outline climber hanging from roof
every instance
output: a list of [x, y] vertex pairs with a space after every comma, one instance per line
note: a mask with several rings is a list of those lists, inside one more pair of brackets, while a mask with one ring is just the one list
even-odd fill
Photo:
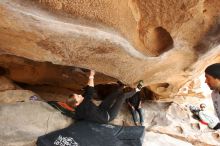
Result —
[[[58, 104], [57, 104], [53, 102], [47, 102], [50, 104], [55, 107], [59, 109], [65, 114], [72, 117], [77, 120], [85, 120], [92, 121], [100, 123], [107, 123], [111, 121], [116, 117], [124, 102], [127, 98], [131, 97], [142, 88], [143, 84], [143, 82], [139, 82], [139, 83], [135, 89], [131, 89], [130, 91], [126, 92], [127, 87], [126, 89], [123, 83], [117, 90], [106, 97], [99, 106], [96, 106], [91, 100], [93, 96], [95, 90], [94, 87], [94, 81], [95, 71], [91, 69], [90, 73], [88, 83], [85, 89], [85, 91], [83, 95], [75, 94], [70, 95], [66, 102], [67, 103], [58, 102]], [[68, 111], [67, 113], [65, 112]]]

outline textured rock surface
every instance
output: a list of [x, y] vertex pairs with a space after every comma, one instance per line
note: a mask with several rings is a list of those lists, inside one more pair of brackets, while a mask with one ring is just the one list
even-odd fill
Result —
[[[79, 68], [75, 67], [58, 65], [55, 65], [51, 63], [47, 62], [36, 62], [28, 59], [15, 57], [16, 56], [7, 55], [4, 55], [0, 56], [0, 63], [3, 68], [5, 71], [4, 75], [14, 81], [31, 85], [46, 85], [56, 87], [62, 87], [68, 89], [74, 90], [75, 91], [79, 90], [84, 86], [87, 84], [88, 77], [89, 73], [88, 70], [83, 70]], [[117, 80], [113, 78], [97, 72], [96, 75], [95, 82], [96, 84], [107, 83], [113, 81], [117, 81]], [[6, 86], [6, 83], [2, 85]]]
[[[195, 80], [203, 71], [207, 65], [216, 62], [220, 62], [220, 0], [184, 0], [180, 1], [166, 0], [59, 0], [0, 0], [0, 107], [0, 145], [28, 146], [33, 145], [37, 137], [48, 132], [65, 127], [71, 121], [42, 102], [33, 103], [29, 102], [29, 96], [36, 94], [47, 100], [63, 100], [69, 93], [76, 92], [80, 93], [82, 87], [86, 85], [88, 74], [88, 69], [96, 69], [95, 84], [101, 84], [114, 83], [118, 80], [131, 86], [135, 86], [139, 79], [143, 79], [146, 86], [154, 92], [152, 99], [162, 99], [166, 101], [175, 101], [179, 103], [195, 103], [206, 100], [198, 87], [200, 83]], [[187, 110], [175, 102], [144, 102], [146, 131], [145, 145], [192, 145], [201, 146], [220, 145], [219, 133], [202, 127], [198, 122], [192, 121]], [[125, 123], [129, 125], [133, 124], [126, 106], [112, 123], [119, 124]], [[153, 137], [161, 137], [156, 142]], [[24, 104], [16, 102], [25, 100]]]
[[143, 146], [161, 146], [159, 145], [168, 146], [193, 146], [192, 144], [181, 140], [179, 140], [164, 134], [160, 134], [152, 132], [146, 132], [146, 133]]
[[35, 144], [37, 137], [58, 129], [60, 129], [68, 126], [72, 121], [68, 118], [64, 116], [59, 112], [54, 109], [45, 103], [36, 101], [34, 102], [28, 102], [12, 104], [0, 104], [0, 139], [0, 145], [5, 146], [31, 146], [35, 145]]
[[12, 81], [3, 76], [0, 76], [0, 83], [1, 81], [0, 87], [0, 91], [9, 90], [11, 90], [16, 89], [16, 85], [15, 84], [14, 85]]
[[[8, 90], [0, 92], [0, 103], [13, 103], [20, 102], [29, 101], [31, 96], [35, 95], [38, 96], [37, 94], [31, 91], [27, 90]], [[40, 97], [39, 98], [40, 100]]]
[[43, 62], [48, 61], [55, 64], [72, 66], [86, 68], [92, 68], [104, 74], [120, 80], [130, 85], [134, 85], [139, 79], [144, 79], [146, 85], [151, 85], [156, 84], [156, 92], [162, 92], [163, 97], [177, 92], [179, 87], [187, 81], [200, 73], [206, 65], [205, 60], [212, 60], [214, 62], [219, 61], [219, 14], [220, 0], [186, 0], [182, 1], [162, 0], [125, 0], [127, 1], [111, 0], [104, 1], [96, 0], [92, 1], [88, 0], [79, 0], [75, 1], [63, 0], [33, 0], [29, 1], [21, 0], [4, 0], [0, 2], [0, 30], [1, 34], [0, 41], [0, 48], [1, 54], [9, 54], [31, 59], [31, 60]]
[[[205, 146], [220, 145], [219, 131], [215, 131], [210, 129], [206, 126], [198, 122], [197, 120], [193, 119], [191, 113], [182, 105], [176, 103], [168, 102], [145, 102], [143, 106], [144, 112], [145, 110], [145, 115], [144, 120], [145, 118], [146, 133], [144, 145], [162, 145], [166, 146], [179, 145], [186, 145]], [[123, 119], [128, 125], [132, 125], [132, 117], [128, 112], [126, 108], [121, 111], [121, 113], [116, 120], [112, 122], [120, 125]], [[158, 139], [154, 139], [153, 137], [158, 137]], [[197, 104], [199, 103], [197, 98]]]

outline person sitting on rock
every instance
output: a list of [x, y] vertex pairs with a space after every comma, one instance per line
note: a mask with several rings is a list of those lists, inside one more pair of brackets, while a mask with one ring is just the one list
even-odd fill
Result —
[[[136, 126], [139, 125], [138, 118], [138, 114], [139, 116], [140, 125], [143, 125], [144, 121], [143, 114], [143, 109], [141, 107], [142, 102], [141, 99], [140, 92], [139, 90], [136, 94], [126, 100], [127, 103], [129, 107], [129, 109], [132, 115], [133, 119], [134, 122]], [[141, 80], [138, 85], [143, 86], [143, 81]]]
[[189, 105], [189, 108], [192, 113], [193, 113], [194, 117], [195, 118], [201, 122], [203, 124], [208, 125], [208, 127], [215, 130], [220, 129], [220, 122], [218, 118], [210, 114], [205, 111], [206, 106], [203, 102], [201, 105], [200, 103], [200, 107], [192, 106], [194, 105]]
[[75, 93], [70, 96], [69, 97], [66, 102], [67, 103], [61, 103], [65, 106], [62, 107], [67, 107], [73, 110], [75, 113], [73, 118], [77, 120], [86, 120], [100, 123], [105, 124], [113, 120], [117, 115], [123, 104], [126, 99], [132, 96], [142, 88], [142, 85], [139, 84], [136, 89], [131, 89], [130, 91], [126, 92], [128, 88], [127, 87], [126, 89], [124, 85], [122, 85], [114, 92], [113, 92], [105, 98], [99, 106], [97, 106], [93, 103], [91, 99], [92, 99], [95, 89], [94, 88], [94, 80], [95, 72], [96, 71], [92, 70], [90, 71], [89, 80], [87, 86], [85, 87], [85, 91], [83, 95], [75, 94]]

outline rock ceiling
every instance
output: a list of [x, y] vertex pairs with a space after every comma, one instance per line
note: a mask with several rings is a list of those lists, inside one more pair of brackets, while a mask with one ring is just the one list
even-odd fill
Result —
[[86, 73], [82, 72], [83, 69], [94, 69], [98, 72], [97, 77], [97, 83], [107, 83], [111, 81], [119, 80], [134, 87], [138, 80], [143, 79], [146, 85], [153, 86], [152, 90], [162, 89], [166, 93], [173, 93], [177, 92], [180, 86], [199, 75], [208, 64], [220, 61], [220, 0], [185, 0], [179, 1], [165, 0], [75, 0], [0, 0], [0, 64], [1, 68], [5, 69], [8, 77], [15, 81], [31, 84], [57, 84], [64, 87], [68, 87], [74, 83], [76, 88], [80, 88], [85, 82]]

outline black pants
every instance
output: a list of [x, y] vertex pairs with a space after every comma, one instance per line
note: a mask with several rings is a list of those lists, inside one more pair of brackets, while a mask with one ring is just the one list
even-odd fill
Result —
[[213, 129], [215, 130], [220, 129], [220, 123], [218, 123]]
[[109, 118], [108, 121], [112, 121], [118, 114], [123, 104], [126, 99], [133, 96], [136, 92], [135, 90], [133, 91], [128, 92], [124, 93], [123, 92], [122, 88], [119, 88], [119, 89], [107, 96], [99, 106], [100, 109], [105, 111], [109, 114]]

